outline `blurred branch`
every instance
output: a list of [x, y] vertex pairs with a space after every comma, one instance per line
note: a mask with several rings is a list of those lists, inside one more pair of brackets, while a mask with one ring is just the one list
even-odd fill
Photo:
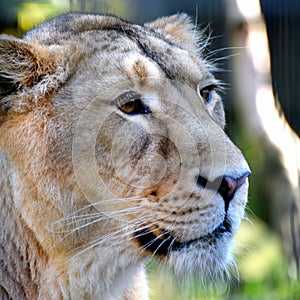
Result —
[[281, 234], [284, 249], [291, 264], [290, 273], [294, 278], [299, 271], [299, 234], [300, 230], [299, 215], [299, 181], [300, 141], [287, 122], [284, 115], [278, 107], [273, 94], [270, 70], [270, 58], [265, 24], [261, 13], [259, 1], [255, 0], [249, 1], [233, 0], [227, 2], [231, 35], [233, 39], [232, 44], [239, 48], [240, 54], [233, 59], [235, 73], [233, 79], [239, 113], [246, 140], [250, 140], [259, 147], [255, 149], [253, 160], [257, 160], [257, 152], [261, 151], [263, 158], [254, 171], [254, 180], [259, 188], [256, 192], [261, 203], [257, 203], [263, 210], [264, 217], [274, 229]]
[[299, 231], [300, 226], [299, 209], [296, 201], [293, 201], [291, 208], [291, 220], [290, 227], [291, 225], [292, 242], [293, 250], [295, 258], [298, 280], [300, 277], [300, 254], [299, 256], [300, 250], [300, 243], [299, 239], [300, 235], [300, 229]]

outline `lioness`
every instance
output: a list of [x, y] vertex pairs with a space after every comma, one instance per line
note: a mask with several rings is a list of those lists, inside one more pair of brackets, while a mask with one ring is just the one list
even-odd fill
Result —
[[142, 26], [130, 24], [116, 17], [85, 14], [66, 14], [40, 25], [19, 39], [4, 35], [0, 35], [0, 209], [0, 247], [0, 299], [147, 299], [147, 286], [144, 264], [152, 256], [171, 265], [177, 274], [184, 277], [194, 273], [203, 281], [226, 272], [233, 260], [231, 256], [231, 241], [241, 222], [247, 200], [249, 168], [241, 152], [229, 139], [223, 131], [225, 122], [222, 104], [217, 92], [221, 85], [210, 73], [211, 67], [202, 56], [201, 50], [205, 45], [186, 14], [180, 14], [160, 19]]

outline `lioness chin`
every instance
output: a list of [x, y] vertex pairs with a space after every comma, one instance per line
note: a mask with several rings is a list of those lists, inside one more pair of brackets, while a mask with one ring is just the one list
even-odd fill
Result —
[[220, 85], [210, 72], [210, 67], [201, 54], [201, 38], [186, 15], [180, 14], [160, 19], [142, 26], [131, 24], [112, 16], [80, 14], [67, 14], [41, 24], [19, 39], [4, 35], [0, 35], [0, 229], [0, 299], [147, 299], [147, 286], [144, 265], [147, 257], [155, 257], [173, 267], [176, 274], [186, 277], [194, 273], [203, 281], [223, 273], [231, 263], [231, 241], [241, 222], [247, 200], [249, 168], [242, 154], [224, 133], [224, 112], [218, 92]]

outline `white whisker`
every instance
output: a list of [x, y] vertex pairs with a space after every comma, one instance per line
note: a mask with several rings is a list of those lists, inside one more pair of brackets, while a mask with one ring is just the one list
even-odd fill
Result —
[[73, 212], [68, 216], [67, 217], [74, 215], [75, 215], [80, 212], [90, 208], [97, 208], [97, 206], [111, 204], [115, 204], [124, 203], [128, 204], [128, 202], [139, 201], [147, 199], [143, 197], [129, 197], [127, 198], [116, 198], [112, 199], [102, 200], [88, 204], [89, 205], [84, 206], [78, 210]]
[[[138, 228], [134, 227], [135, 225], [136, 227], [136, 222], [133, 226], [132, 224], [133, 230], [129, 230], [125, 231], [123, 226], [118, 230], [112, 232], [112, 233], [105, 235], [105, 237], [102, 237], [98, 239], [91, 241], [77, 248], [77, 249], [84, 248], [83, 250], [75, 254], [75, 256], [78, 256], [87, 251], [91, 249], [107, 242], [111, 243], [116, 240], [120, 240], [120, 242], [122, 242], [122, 238], [135, 235], [135, 233], [148, 228], [154, 225], [154, 223], [152, 224], [148, 224]], [[143, 224], [142, 222], [139, 224]], [[122, 233], [122, 235], [119, 234]], [[133, 236], [132, 239], [134, 238]]]
[[[61, 227], [57, 227], [62, 229], [54, 231], [53, 229], [53, 232], [62, 233], [68, 233], [62, 238], [64, 239], [68, 236], [82, 229], [92, 225], [99, 222], [105, 221], [109, 218], [114, 219], [117, 221], [121, 222], [122, 221], [123, 222], [117, 226], [119, 227], [124, 226], [124, 223], [129, 223], [129, 221], [125, 220], [119, 220], [123, 217], [128, 215], [132, 215], [132, 212], [126, 212], [126, 210], [124, 210], [122, 215], [121, 215], [119, 211], [115, 212], [112, 212], [111, 215], [100, 213], [101, 217], [97, 218], [96, 219], [76, 227], [74, 227], [70, 229], [63, 229], [64, 227], [68, 227], [75, 224], [77, 222], [70, 222], [66, 224], [62, 224]], [[135, 212], [142, 211], [142, 209], [141, 209], [133, 211]], [[87, 218], [86, 219], [82, 219], [79, 221], [85, 221], [89, 219]], [[111, 229], [114, 228], [118, 228], [116, 227], [111, 227]], [[136, 219], [137, 220], [140, 218]]]
[[[135, 201], [140, 200], [145, 198], [135, 197], [130, 198], [119, 198], [101, 201], [91, 204], [85, 206], [76, 211], [75, 211], [68, 215], [53, 223], [51, 229], [48, 231], [55, 232], [68, 232], [72, 233], [85, 227], [100, 221], [105, 220], [109, 218], [114, 218], [112, 219], [120, 218], [138, 213], [145, 209], [138, 206], [126, 207], [126, 208], [113, 211], [110, 211], [106, 209], [102, 211], [82, 214], [77, 214], [91, 208], [99, 209], [95, 206], [124, 202], [126, 201], [127, 205], [129, 201]], [[78, 223], [90, 220], [95, 218], [97, 219], [82, 225], [73, 227]], [[71, 226], [74, 228], [68, 229], [63, 229]], [[126, 222], [125, 218], [123, 221]]]
[[[160, 244], [152, 254], [152, 256], [154, 259], [155, 255], [161, 246], [171, 238], [169, 237], [168, 236], [165, 240], [164, 238]], [[160, 236], [158, 236], [155, 240], [159, 239]], [[163, 236], [163, 235], [164, 234], [160, 235]], [[151, 245], [150, 243], [149, 247]]]

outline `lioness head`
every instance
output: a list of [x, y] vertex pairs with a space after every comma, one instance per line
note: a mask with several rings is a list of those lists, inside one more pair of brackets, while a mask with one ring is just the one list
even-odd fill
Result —
[[230, 248], [232, 239], [240, 224], [247, 200], [249, 168], [241, 152], [229, 139], [224, 132], [225, 117], [219, 92], [220, 84], [210, 72], [210, 67], [201, 54], [199, 40], [188, 17], [183, 14], [160, 19], [143, 26], [133, 25], [112, 16], [70, 14], [56, 18], [37, 27], [20, 39], [4, 36], [0, 38], [0, 152], [4, 177], [10, 182], [4, 189], [10, 193], [14, 214], [30, 232], [45, 259], [46, 276], [41, 270], [41, 279], [34, 278], [40, 285], [38, 293], [42, 299], [66, 296], [65, 289], [74, 299], [98, 295], [101, 300], [117, 294], [139, 299], [127, 286], [147, 257], [152, 256], [170, 264], [178, 274], [189, 274], [193, 272], [204, 278], [223, 272], [231, 260]]

